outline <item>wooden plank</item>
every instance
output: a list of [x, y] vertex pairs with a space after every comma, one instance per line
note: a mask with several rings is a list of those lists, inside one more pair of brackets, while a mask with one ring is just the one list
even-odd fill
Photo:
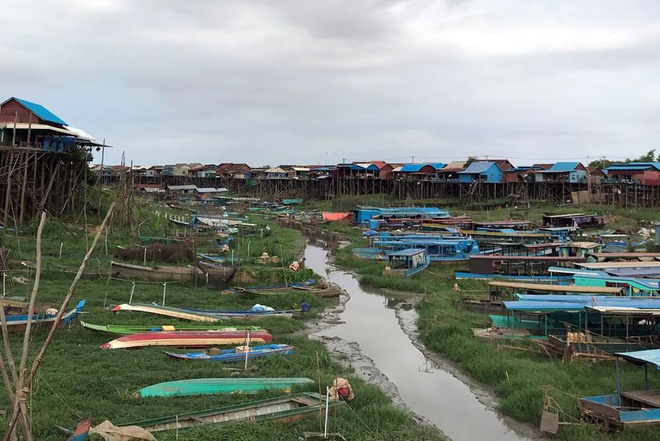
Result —
[[622, 392], [620, 396], [642, 403], [646, 404], [653, 407], [660, 408], [660, 390], [643, 390], [641, 391], [632, 391]]

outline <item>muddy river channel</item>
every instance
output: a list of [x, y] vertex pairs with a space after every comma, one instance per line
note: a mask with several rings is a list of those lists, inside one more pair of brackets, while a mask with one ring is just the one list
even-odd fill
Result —
[[310, 241], [305, 251], [306, 265], [320, 275], [342, 287], [346, 293], [337, 309], [328, 312], [313, 325], [310, 337], [322, 340], [334, 356], [353, 367], [360, 378], [378, 385], [390, 395], [396, 404], [406, 408], [423, 421], [434, 425], [453, 441], [469, 441], [486, 438], [490, 441], [519, 441], [537, 438], [529, 427], [516, 426], [513, 422], [505, 421], [495, 410], [495, 402], [492, 396], [465, 378], [449, 364], [433, 357], [435, 361], [425, 355], [423, 346], [416, 338], [416, 311], [406, 307], [412, 299], [406, 299], [404, 295], [364, 289], [353, 275], [335, 267], [327, 261], [327, 250]]

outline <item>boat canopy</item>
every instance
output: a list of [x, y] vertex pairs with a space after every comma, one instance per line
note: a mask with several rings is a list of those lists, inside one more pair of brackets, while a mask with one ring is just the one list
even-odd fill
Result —
[[615, 295], [621, 293], [622, 288], [618, 287], [591, 287], [571, 285], [554, 285], [516, 282], [500, 281], [489, 281], [489, 286], [493, 287], [512, 288], [515, 290], [523, 290], [549, 292], [577, 293], [592, 294], [606, 294]]
[[632, 363], [640, 365], [641, 364], [648, 364], [655, 365], [658, 370], [660, 370], [660, 349], [653, 349], [651, 350], [646, 350], [630, 352], [625, 352], [615, 353], [615, 355], [619, 356]]
[[545, 313], [550, 312], [583, 312], [585, 307], [585, 303], [558, 302], [546, 301], [504, 301], [503, 304], [508, 311], [517, 311]]

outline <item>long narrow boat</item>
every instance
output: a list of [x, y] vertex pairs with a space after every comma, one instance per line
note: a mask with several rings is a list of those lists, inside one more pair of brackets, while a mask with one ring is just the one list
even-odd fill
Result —
[[[207, 424], [217, 424], [249, 420], [253, 422], [270, 421], [291, 422], [306, 418], [317, 416], [326, 405], [325, 397], [313, 392], [306, 392], [273, 398], [252, 401], [236, 405], [232, 405], [188, 413], [185, 413], [123, 424], [120, 426], [139, 426], [151, 432], [182, 429]], [[329, 400], [327, 404], [330, 409], [339, 409], [347, 404], [343, 401]]]
[[239, 362], [247, 359], [251, 359], [275, 355], [289, 355], [293, 353], [293, 347], [285, 344], [270, 344], [266, 345], [248, 347], [244, 346], [235, 348], [222, 350], [218, 352], [212, 350], [208, 350], [203, 352], [195, 352], [182, 354], [178, 353], [164, 352], [168, 357], [179, 360], [200, 360], [230, 362]]
[[223, 320], [221, 317], [210, 316], [178, 308], [174, 308], [163, 306], [140, 304], [121, 304], [111, 308], [111, 312], [129, 311], [142, 312], [193, 321], [213, 323], [219, 322]]
[[291, 319], [295, 311], [291, 310], [206, 310], [181, 308], [183, 311], [187, 311], [194, 314], [199, 314], [203, 316], [215, 317], [225, 319], [259, 320], [268, 317], [277, 317]]
[[121, 262], [111, 261], [111, 268], [120, 278], [156, 282], [164, 282], [171, 281], [188, 282], [193, 281], [195, 277], [203, 276], [202, 272], [199, 268], [188, 266], [169, 266], [165, 265], [157, 266], [146, 266], [130, 264]]
[[234, 288], [239, 290], [248, 291], [260, 292], [265, 291], [287, 291], [291, 289], [296, 288], [309, 287], [315, 283], [315, 279], [312, 278], [302, 282], [286, 284], [262, 285], [258, 286], [238, 287]]
[[[7, 327], [10, 332], [22, 332], [26, 328], [29, 316], [28, 314], [22, 314], [18, 315], [10, 315], [6, 316], [7, 323]], [[86, 303], [86, 300], [81, 300], [74, 308], [62, 316], [61, 323], [63, 326], [67, 326], [73, 322], [82, 311]], [[57, 312], [55, 310], [54, 313], [32, 314], [32, 326], [38, 326], [54, 322], [57, 316]]]
[[83, 327], [111, 336], [122, 336], [140, 333], [155, 332], [194, 331], [200, 332], [207, 331], [245, 331], [249, 330], [253, 332], [260, 331], [265, 332], [266, 330], [258, 326], [217, 325], [216, 324], [202, 325], [169, 325], [147, 326], [123, 325], [97, 325], [81, 321], [80, 323]]
[[201, 395], [224, 394], [233, 393], [252, 394], [267, 390], [276, 390], [288, 392], [295, 386], [313, 385], [314, 381], [308, 378], [300, 377], [292, 378], [205, 378], [174, 381], [159, 383], [141, 389], [135, 394], [137, 398], [154, 397], [163, 397]]
[[101, 346], [102, 349], [110, 349], [133, 348], [151, 346], [202, 347], [207, 347], [217, 345], [230, 345], [245, 344], [249, 342], [262, 343], [268, 342], [272, 340], [271, 334], [261, 331], [254, 332], [248, 331], [176, 331], [172, 332], [153, 332], [125, 335], [109, 342]]
[[238, 268], [236, 265], [221, 265], [199, 261], [198, 260], [197, 265], [204, 275], [208, 286], [220, 288], [224, 288], [234, 276]]

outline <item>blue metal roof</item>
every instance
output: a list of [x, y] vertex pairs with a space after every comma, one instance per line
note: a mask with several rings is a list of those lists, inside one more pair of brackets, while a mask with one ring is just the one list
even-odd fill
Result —
[[578, 162], [558, 162], [554, 164], [546, 171], [551, 172], [568, 172], [573, 171], [581, 164]]
[[497, 163], [490, 161], [477, 161], [472, 163], [464, 170], [457, 173], [462, 174], [479, 174], [485, 172], [490, 169], [490, 168]]
[[651, 168], [655, 168], [656, 170], [660, 170], [660, 162], [632, 162], [630, 163], [614, 164], [610, 166], [605, 169], [606, 172], [613, 171], [638, 170], [646, 170]]
[[423, 168], [425, 164], [406, 164], [401, 167], [400, 172], [409, 173], [414, 173], [418, 172]]
[[405, 249], [397, 251], [387, 253], [387, 256], [395, 256], [408, 257], [419, 254], [422, 254], [426, 252], [426, 249], [422, 248], [421, 249], [409, 248], [410, 249]]
[[503, 301], [504, 305], [507, 310], [512, 311], [546, 312], [579, 312], [583, 311], [585, 307], [585, 303], [569, 302], [534, 301]]
[[400, 172], [409, 173], [416, 173], [420, 171], [423, 167], [428, 166], [432, 167], [436, 171], [446, 166], [446, 164], [442, 163], [414, 163], [406, 164], [401, 167]]
[[657, 369], [660, 369], [660, 349], [650, 349], [652, 350], [647, 350], [627, 352], [622, 352], [614, 354], [622, 357], [628, 361], [637, 364], [644, 363], [651, 364], [655, 365]]
[[41, 119], [50, 122], [57, 124], [64, 125], [68, 124], [44, 107], [42, 105], [13, 97], [16, 101], [25, 107]]
[[515, 296], [519, 299], [520, 305], [516, 305], [516, 301], [510, 301], [504, 302], [507, 309], [518, 310], [535, 310], [533, 304], [536, 303], [542, 304], [553, 303], [560, 305], [555, 308], [560, 310], [562, 305], [568, 305], [571, 310], [579, 303], [583, 308], [588, 307], [596, 307], [601, 306], [619, 308], [632, 308], [656, 310], [660, 310], [660, 299], [656, 297], [630, 297], [604, 296], [549, 294], [518, 294]]

